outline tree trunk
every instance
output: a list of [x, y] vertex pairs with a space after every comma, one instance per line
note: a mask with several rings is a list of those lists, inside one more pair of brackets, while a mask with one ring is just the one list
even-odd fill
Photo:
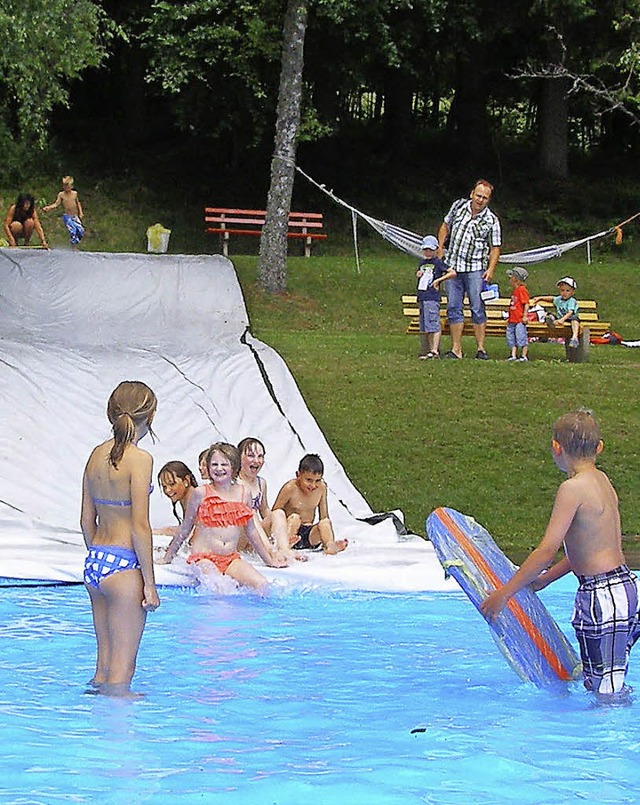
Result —
[[282, 57], [277, 112], [274, 155], [271, 165], [271, 181], [267, 203], [265, 224], [261, 235], [258, 274], [258, 281], [262, 288], [271, 293], [280, 293], [286, 290], [286, 268], [288, 223], [295, 172], [296, 141], [300, 119], [304, 45], [307, 22], [308, 0], [288, 0], [284, 23]]
[[564, 77], [544, 79], [543, 83], [539, 113], [539, 132], [540, 136], [539, 167], [543, 176], [549, 178], [566, 178], [568, 174], [568, 91], [570, 87], [570, 80]]

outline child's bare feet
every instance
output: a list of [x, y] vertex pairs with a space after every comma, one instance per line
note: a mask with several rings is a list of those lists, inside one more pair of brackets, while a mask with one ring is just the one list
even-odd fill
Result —
[[304, 562], [309, 561], [306, 555], [300, 551], [291, 551], [287, 556], [294, 559], [294, 560]]
[[332, 555], [334, 555], [346, 549], [348, 545], [348, 539], [338, 540], [328, 544], [325, 548], [325, 553]]
[[282, 553], [278, 551], [272, 554], [270, 558], [270, 566], [277, 568], [283, 568], [288, 566], [289, 564], [287, 557]]

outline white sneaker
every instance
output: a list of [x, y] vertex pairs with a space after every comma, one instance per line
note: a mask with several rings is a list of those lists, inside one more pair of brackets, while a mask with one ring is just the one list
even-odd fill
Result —
[[516, 360], [518, 360], [520, 362], [528, 362], [528, 357], [526, 356], [522, 356]]
[[516, 361], [519, 359], [515, 356], [511, 356], [507, 358], [507, 362], [511, 362]]

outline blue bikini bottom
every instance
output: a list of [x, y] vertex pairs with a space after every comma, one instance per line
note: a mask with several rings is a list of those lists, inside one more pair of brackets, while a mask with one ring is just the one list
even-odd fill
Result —
[[117, 572], [140, 568], [137, 556], [134, 550], [119, 546], [93, 545], [89, 549], [84, 568], [84, 581], [86, 585], [97, 588], [104, 579]]

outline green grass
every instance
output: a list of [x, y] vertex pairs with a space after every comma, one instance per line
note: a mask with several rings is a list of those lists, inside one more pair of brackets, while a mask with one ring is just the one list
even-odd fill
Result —
[[[538, 542], [546, 523], [560, 477], [550, 456], [550, 431], [555, 418], [569, 410], [586, 406], [598, 415], [607, 447], [599, 463], [608, 472], [619, 493], [625, 535], [640, 534], [640, 500], [637, 494], [638, 463], [636, 445], [639, 421], [636, 400], [640, 352], [617, 346], [592, 346], [589, 364], [568, 364], [562, 345], [531, 344], [529, 364], [507, 364], [507, 347], [501, 338], [487, 340], [493, 361], [423, 362], [417, 360], [417, 337], [407, 336], [399, 296], [413, 289], [414, 260], [395, 254], [367, 258], [359, 275], [350, 257], [289, 258], [289, 294], [270, 298], [255, 288], [255, 258], [233, 258], [244, 290], [254, 334], [273, 346], [285, 358], [310, 408], [343, 465], [374, 510], [403, 509], [408, 526], [423, 534], [425, 518], [435, 506], [447, 505], [472, 515], [489, 529], [504, 550], [517, 562]], [[590, 267], [579, 253], [568, 258], [533, 267], [528, 285], [532, 293], [550, 293], [563, 273], [576, 276], [581, 296], [598, 299], [601, 314], [628, 340], [640, 337], [635, 301], [640, 283], [635, 261], [603, 253]], [[476, 351], [472, 341], [466, 343], [468, 355]], [[506, 276], [499, 276], [506, 294]]]
[[[476, 517], [515, 561], [520, 561], [542, 535], [560, 477], [550, 457], [550, 430], [556, 417], [579, 406], [592, 408], [600, 420], [606, 447], [599, 464], [609, 473], [619, 493], [624, 534], [640, 535], [637, 441], [640, 425], [637, 398], [640, 351], [611, 346], [592, 347], [588, 364], [567, 364], [560, 344], [531, 344], [529, 364], [506, 364], [507, 349], [503, 339], [488, 339], [492, 361], [418, 362], [417, 336], [407, 336], [399, 296], [415, 289], [415, 260], [398, 252], [361, 224], [361, 270], [358, 274], [345, 223], [341, 235], [320, 243], [311, 259], [293, 256], [288, 259], [288, 294], [269, 297], [256, 287], [256, 257], [232, 255], [246, 300], [253, 333], [274, 347], [286, 360], [309, 407], [345, 469], [375, 511], [402, 508], [409, 528], [423, 534], [425, 518], [435, 506], [451, 506]], [[72, 172], [85, 209], [87, 233], [81, 248], [93, 251], [146, 251], [146, 228], [157, 221], [172, 229], [170, 252], [216, 252], [217, 241], [203, 235], [201, 203], [178, 190], [164, 198], [138, 181], [90, 178], [76, 165], [65, 163], [56, 173]], [[600, 315], [628, 340], [640, 338], [637, 310], [640, 281], [631, 227], [620, 250], [604, 239], [595, 246], [593, 265], [587, 265], [582, 247], [559, 260], [531, 267], [528, 285], [532, 294], [552, 293], [558, 277], [571, 273], [578, 281], [580, 297], [598, 299]], [[507, 226], [505, 251], [547, 243], [555, 239]], [[56, 175], [33, 178], [24, 186], [40, 200], [52, 201], [59, 188]], [[57, 212], [42, 217], [51, 246], [67, 246], [67, 235]], [[0, 186], [0, 203], [6, 209], [15, 199], [15, 189]], [[257, 238], [232, 243], [232, 251], [257, 250]], [[399, 225], [414, 226], [400, 211], [388, 217]], [[509, 291], [503, 265], [497, 275], [504, 295]], [[561, 240], [587, 233], [582, 227]], [[472, 342], [465, 342], [468, 355], [476, 352]], [[293, 243], [290, 254], [300, 254], [300, 244]]]
[[[157, 194], [139, 182], [131, 183], [125, 179], [99, 179], [88, 177], [68, 164], [59, 174], [69, 172], [76, 177], [75, 185], [84, 208], [86, 229], [81, 248], [86, 251], [121, 252], [138, 252], [147, 251], [146, 230], [151, 224], [160, 223], [172, 230], [171, 249], [174, 253], [192, 253], [203, 252], [208, 244], [203, 232], [201, 208], [178, 197], [159, 198]], [[9, 206], [14, 203], [19, 192], [29, 192], [34, 195], [48, 243], [53, 248], [69, 248], [68, 233], [62, 221], [61, 207], [46, 214], [40, 210], [44, 204], [53, 202], [61, 187], [56, 176], [34, 176], [18, 190], [0, 185], [0, 213], [3, 221]], [[35, 235], [32, 244], [39, 245]]]

